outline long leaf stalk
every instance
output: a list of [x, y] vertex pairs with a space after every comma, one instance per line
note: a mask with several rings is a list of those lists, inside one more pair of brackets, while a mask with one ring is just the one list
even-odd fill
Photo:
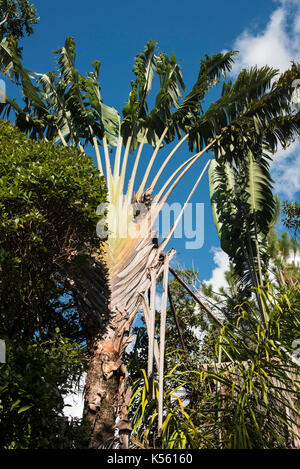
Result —
[[152, 156], [145, 172], [145, 174], [136, 195], [136, 199], [138, 200], [140, 199], [141, 195], [144, 191], [146, 183], [150, 173], [152, 167], [156, 158], [165, 136], [168, 130], [168, 127], [166, 127], [163, 132], [156, 146]]
[[99, 147], [96, 136], [95, 135], [91, 126], [89, 126], [89, 130], [92, 138], [94, 150], [95, 150], [97, 163], [98, 168], [100, 175], [103, 175], [103, 169], [102, 165], [100, 152]]
[[177, 144], [174, 148], [169, 154], [157, 172], [149, 188], [150, 192], [152, 193], [156, 185], [156, 184], [165, 168], [168, 163], [176, 152], [180, 147], [188, 138], [188, 134], [186, 134]]
[[163, 250], [169, 241], [171, 237], [175, 231], [180, 221], [187, 206], [195, 192], [202, 178], [210, 163], [209, 159], [205, 166], [190, 193], [185, 203], [178, 216], [166, 237], [165, 238], [162, 242], [159, 248], [159, 250], [163, 251]]
[[58, 134], [61, 141], [64, 147], [67, 147], [68, 146], [59, 128], [58, 129]]
[[175, 181], [168, 190], [168, 191], [165, 195], [163, 200], [167, 200], [170, 194], [189, 169], [196, 163], [201, 156], [205, 153], [216, 143], [217, 139], [215, 139], [210, 143], [205, 148], [188, 159], [177, 168], [168, 179], [154, 199], [154, 203], [161, 198], [164, 192], [173, 180], [178, 173], [182, 170], [182, 171], [179, 175]]
[[[151, 333], [150, 328], [150, 322], [149, 322], [151, 315], [150, 309], [146, 298], [145, 295], [142, 295], [142, 305], [144, 312], [144, 316], [147, 329], [148, 337], [149, 337]], [[160, 361], [159, 356], [159, 348], [157, 338], [155, 333], [154, 336], [154, 357], [157, 369], [158, 371], [159, 369], [159, 365]]]

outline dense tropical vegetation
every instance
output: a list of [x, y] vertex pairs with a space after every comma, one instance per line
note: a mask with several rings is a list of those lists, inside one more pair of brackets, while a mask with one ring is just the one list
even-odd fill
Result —
[[[286, 148], [299, 134], [300, 113], [292, 105], [293, 81], [300, 76], [297, 62], [282, 74], [268, 66], [242, 70], [234, 82], [227, 78], [237, 52], [220, 53], [202, 58], [197, 80], [188, 93], [176, 57], [158, 51], [153, 40], [135, 58], [130, 93], [122, 114], [102, 101], [99, 82], [100, 62], [96, 60], [85, 77], [76, 68], [75, 40], [69, 37], [56, 53], [57, 69], [44, 74], [29, 72], [24, 68], [17, 39], [32, 32], [38, 17], [31, 2], [0, 1], [1, 23], [0, 67], [22, 90], [23, 106], [7, 96], [0, 106], [3, 119], [0, 128], [0, 253], [1, 339], [7, 342], [7, 363], [0, 365], [0, 430], [2, 448], [103, 448], [107, 447], [222, 448], [266, 448], [299, 447], [299, 362], [295, 348], [300, 332], [298, 245], [299, 207], [295, 201], [284, 203], [285, 225], [292, 233], [278, 235], [274, 226], [280, 215], [280, 202], [273, 194], [269, 162], [280, 144]], [[185, 203], [189, 202], [207, 169], [212, 209], [221, 247], [230, 258], [230, 270], [225, 274], [228, 286], [216, 292], [213, 285], [199, 284], [197, 272], [171, 268], [174, 250], [165, 251], [186, 206], [159, 245], [153, 229], [164, 204], [188, 171], [209, 151], [211, 156], [206, 160]], [[83, 373], [87, 371], [83, 421], [68, 423], [63, 418], [63, 399]], [[171, 174], [165, 168], [180, 147], [192, 152]], [[137, 170], [145, 147], [153, 148], [141, 181], [137, 184]], [[160, 281], [163, 290], [161, 312], [156, 311], [156, 293]], [[220, 96], [210, 103], [208, 93], [213, 87]], [[94, 169], [90, 152], [95, 154], [98, 169]], [[143, 324], [135, 322], [142, 310]]]

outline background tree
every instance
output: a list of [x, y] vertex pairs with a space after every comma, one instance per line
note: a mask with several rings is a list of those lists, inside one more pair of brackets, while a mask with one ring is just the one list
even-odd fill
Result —
[[9, 34], [18, 39], [23, 38], [25, 34], [28, 36], [32, 34], [34, 25], [37, 24], [38, 20], [36, 8], [34, 7], [33, 3], [28, 0], [1, 0], [0, 4], [1, 24], [1, 36], [2, 40], [5, 35]]
[[1, 366], [1, 405], [0, 414], [2, 447], [59, 447], [73, 443], [60, 440], [62, 422], [63, 396], [68, 393], [85, 368], [86, 364], [85, 323], [81, 320], [75, 298], [66, 281], [66, 274], [69, 264], [86, 264], [91, 249], [96, 250], [99, 245], [95, 227], [99, 218], [96, 214], [97, 205], [106, 200], [106, 188], [103, 180], [93, 166], [92, 160], [75, 149], [54, 147], [52, 143], [39, 143], [29, 140], [9, 123], [1, 120], [0, 125], [0, 275], [0, 312], [1, 316], [0, 337], [7, 343], [7, 363]]
[[14, 69], [14, 56], [21, 58], [22, 48], [19, 46], [19, 42], [25, 35], [30, 36], [33, 32], [34, 25], [38, 23], [37, 12], [32, 2], [28, 0], [0, 0], [0, 71], [5, 74], [9, 74], [12, 79], [17, 79], [18, 75]]
[[1, 449], [45, 449], [49, 448], [68, 449], [85, 448], [87, 444], [86, 431], [82, 425], [81, 419], [71, 420], [64, 416], [65, 406], [64, 397], [73, 392], [86, 368], [85, 347], [64, 337], [57, 328], [54, 339], [43, 341], [37, 338], [32, 341], [16, 338], [6, 337], [6, 363], [0, 365], [0, 377], [1, 381], [0, 394], [0, 421]]
[[283, 220], [282, 220], [284, 224], [289, 230], [293, 230], [294, 237], [296, 238], [300, 235], [298, 233], [300, 225], [300, 207], [298, 203], [297, 202], [293, 202], [285, 201], [283, 204], [282, 210], [285, 216]]
[[244, 287], [240, 277], [236, 272], [233, 264], [229, 262], [229, 269], [224, 272], [224, 286], [217, 289], [214, 285], [203, 282], [201, 284], [201, 291], [204, 301], [209, 301], [210, 306], [215, 313], [219, 312], [224, 321], [234, 323], [237, 319], [238, 313], [237, 306], [246, 301], [250, 303], [249, 293], [249, 289]]
[[268, 253], [270, 258], [269, 272], [276, 278], [271, 280], [273, 284], [275, 279], [279, 287], [287, 283], [292, 287], [296, 286], [300, 279], [299, 272], [299, 265], [297, 265], [296, 257], [299, 252], [299, 246], [295, 238], [291, 238], [287, 232], [282, 232], [280, 237], [276, 231], [274, 231], [268, 235]]

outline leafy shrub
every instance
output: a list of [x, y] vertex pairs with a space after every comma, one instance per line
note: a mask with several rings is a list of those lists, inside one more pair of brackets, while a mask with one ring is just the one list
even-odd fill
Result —
[[64, 395], [68, 393], [85, 368], [84, 337], [77, 308], [65, 280], [71, 262], [84, 262], [91, 252], [99, 247], [99, 240], [96, 235], [96, 225], [99, 218], [96, 214], [97, 205], [106, 200], [106, 188], [103, 180], [94, 168], [92, 159], [73, 148], [64, 148], [48, 143], [39, 143], [29, 140], [9, 123], [0, 120], [0, 338], [5, 340], [7, 348], [7, 363], [0, 365], [0, 448], [63, 448], [84, 446], [84, 431], [80, 422], [66, 423], [62, 413]]
[[26, 343], [14, 340], [7, 343], [7, 362], [0, 366], [0, 449], [72, 448], [84, 444], [84, 432], [80, 425], [71, 427], [63, 416], [64, 401], [63, 397], [71, 391], [83, 372], [86, 368], [86, 361], [81, 347], [58, 335], [56, 339], [46, 342]]

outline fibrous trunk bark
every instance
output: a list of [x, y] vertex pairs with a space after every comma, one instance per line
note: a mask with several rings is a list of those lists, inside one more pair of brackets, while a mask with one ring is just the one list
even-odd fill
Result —
[[111, 336], [97, 339], [96, 337], [90, 359], [86, 381], [85, 391], [84, 420], [88, 426], [90, 434], [90, 438], [89, 447], [95, 449], [99, 448], [120, 446], [122, 448], [126, 448], [128, 443], [127, 432], [129, 437], [131, 428], [127, 416], [127, 407], [130, 396], [130, 391], [127, 385], [127, 374], [125, 366], [122, 361], [121, 354], [115, 348], [115, 338], [112, 334]]
[[127, 337], [131, 324], [126, 313], [112, 313], [109, 309], [109, 289], [107, 285], [105, 269], [102, 264], [96, 257], [92, 257], [86, 262], [73, 265], [67, 276], [69, 286], [73, 293], [87, 341], [89, 356], [89, 362], [85, 387], [85, 398], [83, 420], [87, 427], [89, 434], [89, 448], [117, 447], [126, 448], [130, 427], [127, 417], [127, 408], [130, 397], [130, 391], [127, 385], [127, 373], [126, 368], [122, 361], [123, 352], [131, 339]]
[[[112, 312], [111, 287], [107, 281], [107, 273], [102, 263], [96, 256], [92, 256], [87, 262], [74, 264], [68, 273], [68, 282], [76, 303], [87, 342], [90, 357], [85, 387], [85, 399], [83, 417], [84, 422], [87, 426], [89, 434], [89, 448], [104, 448], [110, 447], [127, 448], [131, 429], [127, 414], [127, 410], [130, 397], [130, 389], [128, 385], [127, 371], [122, 359], [123, 354], [133, 337], [129, 337], [130, 328], [142, 301], [137, 285], [133, 299], [129, 294], [130, 304], [119, 301], [120, 309], [115, 306]], [[148, 285], [147, 277], [143, 272], [141, 286], [142, 292]]]

